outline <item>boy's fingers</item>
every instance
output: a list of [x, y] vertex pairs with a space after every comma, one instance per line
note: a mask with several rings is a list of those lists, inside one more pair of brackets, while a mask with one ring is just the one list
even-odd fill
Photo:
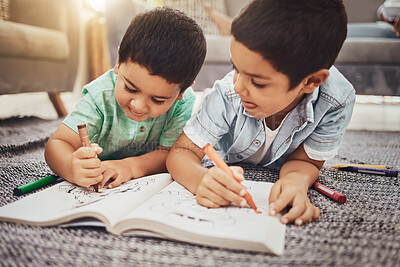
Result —
[[115, 178], [115, 180], [108, 185], [108, 188], [113, 188], [117, 187], [123, 183], [123, 181], [121, 177], [119, 176]]
[[291, 194], [283, 193], [279, 195], [279, 198], [278, 198], [270, 204], [269, 211], [269, 215], [274, 215], [278, 213], [284, 209], [292, 200], [294, 196]]
[[314, 221], [318, 219], [319, 219], [320, 215], [320, 209], [317, 207], [313, 206], [314, 212], [312, 217], [312, 221]]
[[103, 150], [97, 143], [91, 143], [91, 147], [95, 150], [96, 154], [100, 154]]
[[82, 172], [82, 176], [88, 178], [95, 178], [101, 175], [102, 175], [101, 171], [98, 167], [98, 169], [83, 169]]
[[116, 176], [116, 172], [112, 169], [108, 169], [104, 171], [102, 171], [102, 174], [103, 178], [99, 184], [99, 188], [103, 188], [104, 186], [108, 181], [109, 180], [115, 177]]
[[[230, 201], [224, 198], [224, 192], [220, 189], [224, 187], [218, 183], [218, 182], [211, 179], [207, 185], [208, 186], [203, 186], [199, 187], [196, 196], [197, 198], [197, 196], [201, 198], [206, 198], [210, 200], [216, 204], [220, 206], [226, 205], [230, 204]], [[210, 189], [210, 187], [219, 187], [215, 191]], [[226, 189], [225, 187], [225, 191], [230, 191]]]
[[242, 197], [246, 193], [245, 190], [241, 184], [220, 169], [216, 169], [214, 172], [221, 175], [216, 176], [208, 182], [205, 186], [211, 191], [220, 196], [226, 200], [234, 203], [242, 207], [246, 205], [246, 200]]
[[277, 181], [272, 187], [270, 192], [269, 199], [269, 203], [273, 203], [278, 199], [280, 194], [281, 194], [281, 188]]
[[[281, 222], [285, 224], [294, 220], [298, 218], [305, 212], [306, 208], [306, 206], [298, 203], [299, 204], [293, 204], [293, 206], [289, 211], [288, 213], [281, 217]], [[300, 225], [304, 222], [302, 222], [298, 225]]]
[[[221, 185], [220, 185], [213, 188], [209, 188], [209, 192], [210, 192], [214, 195], [212, 196], [208, 196], [208, 198], [213, 199], [215, 199], [217, 204], [220, 204], [221, 206], [228, 205], [231, 203], [235, 203], [240, 206], [244, 207], [246, 204], [246, 200], [236, 194], [228, 189]], [[220, 196], [220, 198], [216, 198], [216, 196]]]
[[96, 156], [96, 153], [94, 149], [89, 147], [80, 147], [76, 152], [75, 151], [76, 155], [79, 159], [83, 159], [92, 158]]
[[101, 161], [97, 158], [89, 158], [87, 159], [83, 159], [81, 162], [81, 164], [82, 168], [89, 169], [94, 169], [99, 168], [101, 172], [100, 165], [101, 167]]
[[222, 185], [227, 188], [231, 191], [235, 192], [237, 195], [241, 195], [243, 188], [241, 184], [228, 174], [223, 171], [221, 168], [212, 167], [209, 172], [215, 181], [217, 181]]
[[212, 191], [207, 188], [206, 190], [205, 190], [200, 194], [199, 195], [200, 198], [204, 198], [207, 199], [212, 202], [219, 207], [220, 206], [224, 206], [230, 204], [230, 201]]
[[301, 225], [305, 223], [310, 222], [319, 218], [319, 208], [315, 207], [314, 206], [310, 204], [305, 211], [299, 218], [295, 219], [295, 224], [297, 225]]
[[234, 177], [235, 175], [236, 180], [240, 182], [245, 180], [245, 178], [243, 174], [244, 173], [239, 172], [239, 171], [234, 169], [233, 172], [232, 170]]
[[83, 179], [81, 183], [79, 183], [79, 185], [85, 187], [89, 187], [93, 185], [98, 183], [102, 179], [102, 175], [98, 175], [100, 176], [90, 177], [85, 178], [87, 179]]
[[199, 204], [206, 207], [211, 208], [217, 208], [221, 206], [208, 199], [203, 197], [200, 197], [196, 196], [196, 199], [198, 203]]

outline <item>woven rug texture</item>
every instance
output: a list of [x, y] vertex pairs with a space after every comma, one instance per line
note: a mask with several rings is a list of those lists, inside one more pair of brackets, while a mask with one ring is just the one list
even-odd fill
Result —
[[[347, 131], [339, 151], [339, 155], [325, 164], [320, 174], [319, 182], [347, 196], [347, 201], [343, 206], [312, 189], [308, 192], [312, 202], [322, 210], [319, 221], [301, 226], [290, 224], [286, 227], [285, 252], [281, 257], [263, 253], [228, 250], [202, 246], [156, 238], [111, 235], [102, 228], [88, 227], [69, 228], [51, 227], [40, 227], [0, 222], [0, 266], [123, 266], [127, 265], [144, 266], [397, 266], [400, 262], [400, 192], [399, 177], [390, 177], [343, 172], [329, 167], [333, 164], [349, 163], [383, 164], [396, 169], [400, 169], [400, 132]], [[43, 153], [46, 141], [59, 125], [61, 120], [48, 121], [33, 117], [15, 118], [0, 121], [0, 207], [23, 197], [15, 197], [12, 193], [13, 188], [53, 173], [45, 163]], [[243, 164], [246, 179], [273, 182], [277, 180], [279, 173], [260, 167]]]

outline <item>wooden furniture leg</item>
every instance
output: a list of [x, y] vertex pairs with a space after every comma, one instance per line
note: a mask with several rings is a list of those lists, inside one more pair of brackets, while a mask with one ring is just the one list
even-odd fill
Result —
[[48, 92], [49, 97], [59, 117], [65, 117], [69, 114], [68, 113], [63, 103], [61, 98], [60, 97], [60, 93], [52, 93]]

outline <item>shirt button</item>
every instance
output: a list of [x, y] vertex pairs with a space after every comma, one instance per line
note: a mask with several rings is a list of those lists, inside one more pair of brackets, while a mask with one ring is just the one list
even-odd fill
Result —
[[237, 155], [238, 160], [239, 159], [243, 159], [244, 158], [240, 155]]
[[145, 131], [145, 127], [143, 126], [142, 125], [139, 129], [140, 132], [144, 132]]
[[254, 143], [254, 145], [259, 146], [261, 142], [259, 140], [255, 140]]

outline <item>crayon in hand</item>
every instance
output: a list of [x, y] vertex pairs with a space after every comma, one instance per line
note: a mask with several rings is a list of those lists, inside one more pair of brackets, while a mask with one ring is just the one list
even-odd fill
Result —
[[[86, 124], [80, 124], [78, 125], [77, 126], [78, 130], [80, 139], [83, 147], [90, 147], [90, 141], [87, 129]], [[98, 192], [99, 192], [98, 188], [98, 184], [94, 184], [96, 185], [93, 185], [95, 191]]]
[[239, 183], [245, 191], [245, 195], [243, 196], [246, 200], [249, 206], [254, 209], [256, 213], [260, 213], [262, 212], [258, 211], [256, 206], [251, 196], [244, 186], [237, 179], [234, 175], [232, 170], [229, 167], [223, 160], [211, 145], [209, 143], [202, 148], [205, 153], [210, 159], [210, 160], [214, 162], [216, 166], [220, 168], [225, 172], [228, 174], [237, 181], [239, 182]]

